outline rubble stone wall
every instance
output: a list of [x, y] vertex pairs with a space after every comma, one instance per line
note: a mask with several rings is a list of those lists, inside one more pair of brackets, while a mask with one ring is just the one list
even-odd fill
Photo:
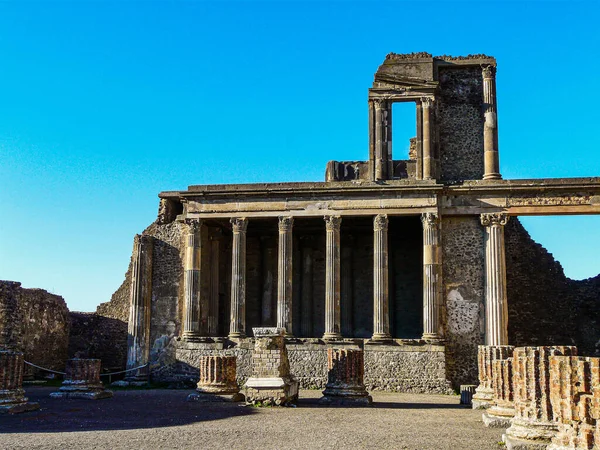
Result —
[[[67, 357], [69, 326], [68, 308], [63, 298], [41, 289], [27, 289], [21, 287], [21, 283], [12, 281], [0, 281], [0, 347], [7, 347], [24, 353], [24, 359], [40, 366], [55, 370], [63, 370]], [[25, 376], [36, 374], [38, 370], [26, 365]]]

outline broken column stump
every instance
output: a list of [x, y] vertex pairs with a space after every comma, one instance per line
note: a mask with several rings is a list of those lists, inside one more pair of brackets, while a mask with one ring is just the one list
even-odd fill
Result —
[[298, 396], [298, 382], [290, 373], [290, 367], [284, 340], [285, 328], [253, 328], [255, 343], [252, 355], [252, 375], [247, 381], [244, 387], [244, 391], [247, 404], [263, 406], [282, 406], [296, 403]]
[[25, 397], [25, 392], [22, 387], [23, 381], [24, 358], [23, 353], [3, 349], [0, 353], [0, 413], [9, 413], [13, 414], [36, 410], [40, 408], [38, 402], [28, 402], [28, 398]]
[[496, 360], [492, 362], [492, 384], [494, 392], [493, 397], [492, 406], [483, 413], [483, 422], [486, 427], [503, 428], [508, 428], [510, 425], [510, 419], [515, 415], [514, 404], [514, 392], [512, 366], [513, 361], [511, 357], [504, 360]]
[[593, 449], [600, 448], [600, 358], [594, 357], [550, 356], [550, 398], [554, 419], [558, 424], [558, 432], [552, 439], [549, 450], [564, 450]]
[[113, 396], [113, 392], [105, 389], [100, 379], [100, 373], [101, 361], [98, 359], [85, 359], [75, 358], [67, 360], [65, 378], [58, 392], [54, 392], [49, 395], [53, 398], [69, 398], [98, 399], [109, 398]]
[[515, 414], [504, 436], [504, 441], [508, 449], [545, 450], [558, 430], [558, 426], [554, 419], [550, 397], [550, 381], [549, 358], [553, 356], [575, 356], [578, 348], [571, 346], [545, 346], [543, 347], [522, 347], [516, 348], [513, 354], [513, 373]]
[[492, 346], [480, 345], [478, 348], [478, 367], [479, 385], [476, 390], [475, 394], [472, 398], [472, 405], [473, 409], [488, 409], [492, 404], [493, 399], [492, 374], [492, 361], [499, 359], [506, 359], [511, 356], [514, 348], [513, 346]]
[[189, 401], [209, 402], [228, 401], [240, 401], [244, 400], [244, 396], [239, 393], [239, 387], [236, 380], [236, 356], [201, 356], [199, 365], [200, 373], [200, 378], [196, 390], [197, 392], [189, 395], [187, 399]]
[[322, 397], [319, 402], [323, 404], [348, 405], [370, 405], [372, 402], [372, 398], [368, 393], [364, 384], [364, 354], [362, 350], [356, 349], [350, 349], [328, 348], [328, 381]]

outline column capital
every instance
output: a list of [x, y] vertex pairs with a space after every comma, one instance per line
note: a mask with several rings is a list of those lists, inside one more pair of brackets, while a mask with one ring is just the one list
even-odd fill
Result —
[[482, 70], [483, 78], [495, 78], [496, 73], [497, 69], [495, 66], [491, 65], [484, 65], [483, 67], [482, 65]]
[[190, 233], [194, 233], [194, 234], [199, 232], [202, 225], [202, 220], [200, 219], [186, 218], [184, 221], [187, 226], [188, 226], [189, 232]]
[[387, 215], [385, 214], [379, 214], [374, 217], [374, 230], [378, 231], [381, 230], [387, 230], [389, 221]]
[[435, 101], [435, 98], [433, 97], [421, 97], [421, 104], [426, 108], [432, 107]]
[[340, 229], [340, 227], [342, 220], [341, 216], [330, 216], [328, 215], [323, 217], [326, 223], [326, 230], [329, 231], [335, 231]]
[[509, 220], [509, 216], [505, 213], [501, 212], [502, 213], [485, 213], [480, 215], [481, 224], [486, 227], [491, 226], [503, 226], [507, 224]]
[[291, 231], [293, 225], [294, 219], [292, 216], [279, 216], [278, 221], [278, 227], [280, 232], [284, 232]]
[[439, 224], [440, 218], [439, 220], [439, 215], [436, 213], [424, 213], [422, 214], [421, 215], [421, 220], [424, 227], [431, 227], [436, 226]]
[[232, 224], [232, 229], [233, 233], [237, 233], [246, 232], [247, 230], [248, 223], [248, 219], [244, 217], [235, 217], [230, 219], [230, 223]]

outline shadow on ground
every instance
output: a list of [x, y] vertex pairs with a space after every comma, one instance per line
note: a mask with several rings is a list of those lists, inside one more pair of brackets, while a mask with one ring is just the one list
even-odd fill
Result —
[[42, 433], [137, 429], [179, 426], [199, 422], [220, 420], [238, 416], [246, 416], [256, 413], [256, 409], [233, 403], [202, 403], [186, 401], [187, 396], [193, 390], [170, 390], [166, 389], [146, 390], [117, 391], [113, 398], [98, 400], [74, 399], [54, 399], [49, 397], [50, 393], [56, 391], [56, 387], [30, 387], [25, 392], [30, 401], [39, 402], [41, 410], [19, 414], [0, 414], [0, 433]]

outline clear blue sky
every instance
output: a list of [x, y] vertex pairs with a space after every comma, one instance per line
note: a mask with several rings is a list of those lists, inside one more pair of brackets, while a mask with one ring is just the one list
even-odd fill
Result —
[[[16, 1], [0, 2], [0, 276], [63, 295], [71, 309], [88, 311], [107, 300], [121, 283], [129, 261], [133, 238], [155, 219], [160, 191], [183, 189], [192, 184], [274, 181], [322, 180], [326, 161], [367, 158], [367, 92], [374, 72], [388, 52], [426, 51], [435, 54], [485, 53], [497, 57], [501, 169], [505, 178], [600, 176], [598, 133], [600, 118], [598, 2], [366, 2], [189, 2]], [[600, 273], [600, 220], [590, 217], [525, 219], [528, 231], [557, 257], [572, 278], [586, 278]], [[394, 125], [396, 139], [401, 126], [396, 118]]]

